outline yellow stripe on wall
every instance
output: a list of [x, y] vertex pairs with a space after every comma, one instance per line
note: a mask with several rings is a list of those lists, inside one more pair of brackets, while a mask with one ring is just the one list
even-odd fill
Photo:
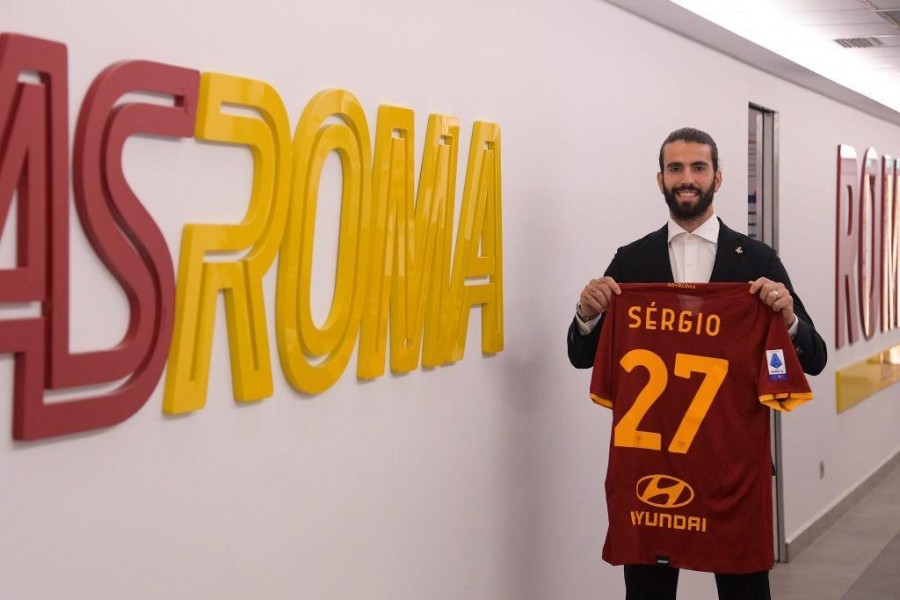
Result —
[[860, 361], [837, 370], [836, 375], [836, 393], [837, 413], [842, 412], [858, 404], [870, 396], [883, 389], [900, 381], [900, 345], [880, 352]]

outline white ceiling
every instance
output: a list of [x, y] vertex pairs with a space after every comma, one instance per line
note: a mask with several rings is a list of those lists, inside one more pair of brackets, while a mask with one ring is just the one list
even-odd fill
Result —
[[612, 4], [781, 77], [788, 79], [896, 123], [900, 123], [900, 0], [674, 0], [607, 0]]

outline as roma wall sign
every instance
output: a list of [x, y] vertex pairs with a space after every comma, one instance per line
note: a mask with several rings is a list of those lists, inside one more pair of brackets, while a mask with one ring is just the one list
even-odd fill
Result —
[[[500, 128], [495, 123], [474, 122], [456, 237], [453, 243], [459, 133], [458, 119], [436, 114], [429, 117], [418, 186], [414, 186], [414, 114], [409, 108], [379, 106], [373, 144], [366, 116], [357, 98], [345, 90], [326, 90], [312, 97], [292, 132], [284, 104], [276, 89], [258, 80], [139, 60], [115, 63], [97, 75], [80, 107], [72, 150], [71, 181], [78, 218], [96, 254], [126, 293], [131, 311], [126, 335], [115, 347], [74, 354], [69, 345], [69, 170], [67, 48], [61, 43], [14, 34], [0, 34], [0, 232], [9, 217], [13, 197], [17, 198], [16, 267], [0, 270], [0, 303], [41, 303], [41, 316], [0, 320], [0, 353], [14, 353], [13, 438], [33, 440], [110, 426], [128, 419], [147, 402], [167, 365], [162, 408], [167, 414], [201, 410], [206, 400], [217, 295], [224, 294], [234, 396], [239, 401], [256, 401], [273, 395], [270, 335], [264, 307], [274, 301], [276, 346], [282, 369], [292, 388], [311, 395], [325, 391], [342, 375], [359, 340], [357, 377], [368, 380], [383, 375], [389, 346], [391, 371], [400, 373], [463, 359], [471, 307], [482, 305], [482, 351], [493, 354], [503, 349], [503, 298]], [[122, 153], [126, 140], [137, 133], [248, 146], [253, 156], [253, 184], [245, 218], [236, 224], [184, 224], [177, 273], [163, 235], [123, 175]], [[322, 326], [314, 323], [310, 305], [312, 258], [319, 177], [331, 151], [340, 156], [343, 184], [335, 289], [330, 313]], [[45, 402], [44, 391], [123, 381], [110, 393], [61, 402]], [[276, 298], [263, 294], [262, 279], [278, 257]], [[134, 92], [170, 98], [171, 106], [133, 101]], [[227, 262], [205, 260], [221, 252], [239, 253], [242, 258]], [[224, 111], [225, 106], [254, 110], [260, 118]]]
[[838, 146], [836, 239], [835, 332], [835, 347], [840, 348], [848, 342], [852, 344], [858, 340], [861, 332], [866, 339], [871, 339], [877, 331], [887, 331], [897, 328], [900, 323], [898, 308], [898, 277], [900, 273], [900, 204], [898, 180], [900, 176], [900, 160], [886, 155], [880, 158], [875, 148], [868, 148], [860, 164], [853, 146], [843, 145]]
[[[887, 155], [880, 157], [874, 148], [869, 148], [860, 161], [853, 147], [841, 144], [838, 148], [837, 181], [835, 312], [835, 348], [859, 341], [860, 333], [868, 341], [878, 332], [890, 331], [900, 326], [900, 195], [900, 160]], [[900, 346], [893, 346], [836, 370], [836, 399], [838, 412], [848, 409], [884, 388], [900, 381]]]

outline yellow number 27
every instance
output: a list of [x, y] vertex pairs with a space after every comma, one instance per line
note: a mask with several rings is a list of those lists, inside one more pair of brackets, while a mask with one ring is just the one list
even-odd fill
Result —
[[[668, 370], [660, 355], [645, 349], [634, 349], [625, 354], [619, 362], [628, 373], [639, 366], [647, 370], [649, 379], [631, 407], [614, 428], [614, 446], [661, 450], [661, 434], [639, 430], [638, 426], [653, 404], [659, 399], [668, 384]], [[697, 390], [668, 448], [673, 453], [687, 453], [696, 434], [728, 372], [729, 364], [727, 360], [704, 356], [676, 353], [673, 374], [678, 377], [689, 379], [694, 372], [704, 373], [704, 378]]]

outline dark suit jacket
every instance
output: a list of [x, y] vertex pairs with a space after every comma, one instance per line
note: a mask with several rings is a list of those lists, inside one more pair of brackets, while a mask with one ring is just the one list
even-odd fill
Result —
[[[716, 256], [710, 282], [749, 282], [761, 277], [785, 284], [794, 299], [794, 311], [800, 322], [793, 342], [801, 365], [806, 373], [816, 375], [822, 371], [828, 358], [825, 342], [815, 329], [813, 322], [793, 288], [786, 271], [775, 251], [771, 247], [730, 229], [721, 220]], [[668, 254], [667, 225], [634, 242], [619, 249], [605, 273], [619, 283], [659, 283], [674, 282]], [[568, 332], [568, 356], [574, 367], [589, 368], [593, 367], [603, 321], [602, 317], [597, 327], [589, 335], [582, 335], [573, 319]]]

